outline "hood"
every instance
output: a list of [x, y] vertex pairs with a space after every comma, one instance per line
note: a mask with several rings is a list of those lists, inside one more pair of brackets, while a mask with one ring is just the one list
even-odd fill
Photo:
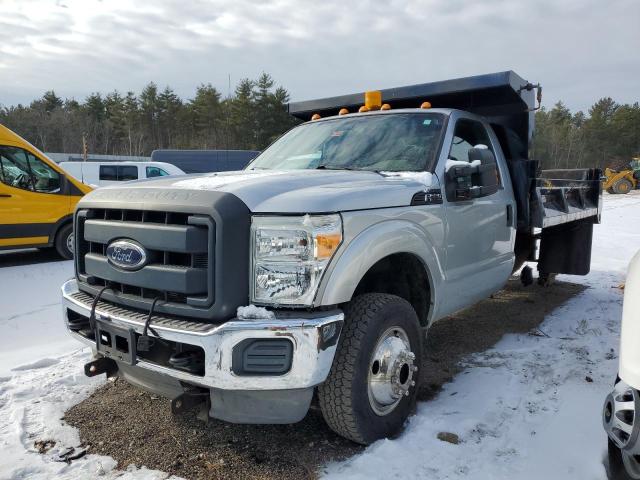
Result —
[[104, 195], [113, 190], [124, 191], [131, 189], [173, 191], [218, 191], [232, 194], [241, 199], [253, 213], [320, 213], [403, 206], [408, 206], [414, 194], [424, 191], [436, 183], [435, 177], [427, 172], [389, 172], [379, 173], [362, 171], [314, 170], [275, 171], [269, 170], [246, 170], [248, 171], [225, 172], [159, 178], [100, 188]]

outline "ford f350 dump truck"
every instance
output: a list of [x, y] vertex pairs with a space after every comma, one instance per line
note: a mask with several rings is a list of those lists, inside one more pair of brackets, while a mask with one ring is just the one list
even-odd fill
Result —
[[600, 173], [596, 169], [541, 171], [528, 157], [537, 87], [511, 72], [493, 74], [289, 104], [289, 113], [305, 122], [283, 135], [242, 171], [149, 180], [100, 189], [81, 199], [75, 214], [75, 277], [62, 286], [64, 319], [71, 334], [94, 350], [94, 360], [85, 366], [86, 374], [115, 376], [171, 399], [174, 412], [199, 405], [207, 416], [238, 423], [293, 423], [305, 417], [315, 391], [328, 426], [344, 437], [365, 444], [400, 431], [415, 402], [424, 333], [433, 322], [490, 296], [526, 261], [537, 262], [541, 276], [559, 273], [583, 275], [589, 272], [593, 225], [599, 222], [601, 207]]

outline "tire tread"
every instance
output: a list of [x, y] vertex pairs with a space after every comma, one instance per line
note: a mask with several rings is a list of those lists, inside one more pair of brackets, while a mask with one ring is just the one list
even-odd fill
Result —
[[368, 444], [364, 433], [359, 427], [353, 412], [359, 405], [354, 405], [351, 388], [357, 356], [361, 350], [363, 340], [367, 333], [367, 328], [380, 308], [388, 304], [399, 300], [404, 301], [395, 295], [372, 293], [360, 295], [350, 302], [345, 310], [345, 323], [334, 361], [328, 379], [318, 388], [318, 396], [321, 409], [326, 422], [333, 431], [344, 437], [361, 444]]

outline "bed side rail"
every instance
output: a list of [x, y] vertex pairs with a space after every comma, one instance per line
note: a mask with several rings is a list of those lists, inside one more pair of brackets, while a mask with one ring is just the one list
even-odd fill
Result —
[[591, 169], [549, 170], [542, 170], [534, 181], [531, 189], [530, 208], [530, 221], [532, 227], [546, 228], [579, 220], [591, 219], [592, 223], [599, 223], [602, 210], [602, 186], [601, 179], [602, 173], [600, 169], [590, 168]]

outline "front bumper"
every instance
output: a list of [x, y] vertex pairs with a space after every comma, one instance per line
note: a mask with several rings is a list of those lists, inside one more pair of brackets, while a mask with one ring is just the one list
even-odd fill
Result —
[[[214, 324], [155, 316], [151, 325], [161, 338], [167, 341], [200, 347], [204, 352], [204, 373], [199, 375], [161, 365], [138, 357], [133, 365], [123, 365], [127, 380], [136, 377], [145, 378], [145, 388], [154, 390], [154, 381], [148, 382], [149, 378], [171, 377], [178, 386], [182, 382], [224, 393], [229, 404], [229, 394], [233, 392], [258, 399], [261, 391], [267, 396], [283, 397], [291, 390], [312, 392], [312, 388], [325, 380], [331, 368], [344, 317], [340, 309], [326, 312], [276, 312], [276, 319], [243, 320], [235, 318], [221, 324]], [[287, 373], [280, 375], [237, 375], [233, 370], [233, 348], [247, 339], [290, 339], [293, 345], [291, 367]], [[93, 298], [78, 289], [77, 280], [71, 279], [62, 286], [62, 299], [63, 317], [71, 335], [96, 351], [95, 341], [69, 328], [70, 316], [89, 317]], [[96, 320], [142, 334], [146, 315], [99, 301], [96, 308]], [[164, 394], [158, 386], [158, 393]]]

